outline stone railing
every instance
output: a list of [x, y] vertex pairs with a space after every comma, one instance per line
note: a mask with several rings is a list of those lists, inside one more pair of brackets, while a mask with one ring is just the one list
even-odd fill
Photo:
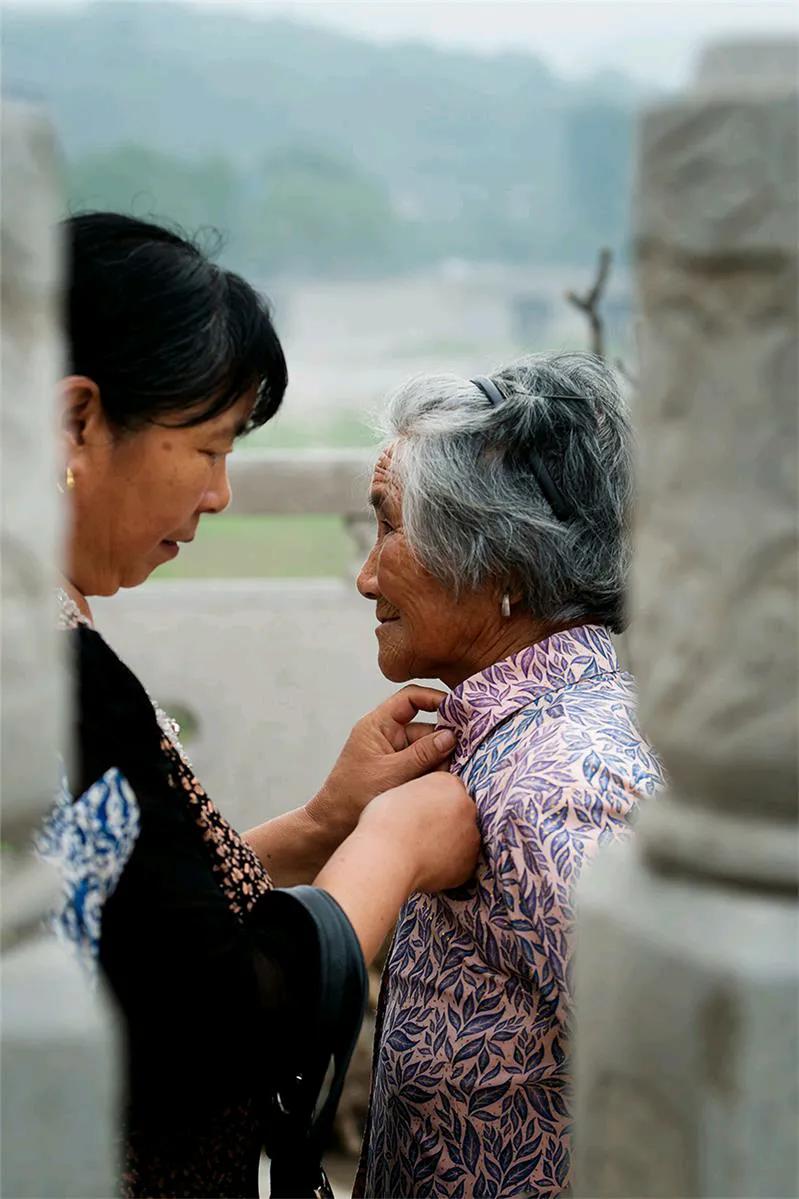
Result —
[[232, 497], [229, 513], [236, 515], [302, 515], [324, 513], [339, 516], [349, 523], [368, 519], [367, 494], [370, 468], [375, 460], [371, 450], [348, 449], [344, 450], [322, 449], [297, 451], [244, 449], [233, 455], [230, 462]]

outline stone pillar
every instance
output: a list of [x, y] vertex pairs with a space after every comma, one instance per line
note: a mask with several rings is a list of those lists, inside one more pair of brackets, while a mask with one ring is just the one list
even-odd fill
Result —
[[58, 281], [62, 270], [55, 226], [59, 207], [54, 144], [48, 124], [33, 108], [7, 103], [2, 109], [2, 402], [0, 408], [2, 603], [2, 842], [2, 1148], [0, 1192], [9, 1199], [112, 1196], [117, 1190], [115, 1153], [117, 1084], [112, 1023], [101, 997], [91, 995], [77, 964], [42, 926], [46, 910], [55, 899], [58, 881], [32, 857], [31, 834], [55, 798], [67, 696], [55, 625], [55, 573], [60, 535], [57, 483], [59, 477], [54, 430], [54, 388], [61, 366]]
[[635, 234], [638, 292], [644, 327], [641, 393], [637, 409], [640, 455], [632, 636], [644, 728], [663, 757], [670, 781], [667, 793], [647, 806], [632, 841], [600, 858], [578, 894], [575, 1140], [577, 1194], [593, 1199], [706, 1196], [774, 1199], [798, 1194], [799, 922], [797, 918], [797, 513], [799, 478], [797, 427], [797, 145], [796, 46], [716, 47], [705, 56], [695, 91], [647, 113], [640, 128]]

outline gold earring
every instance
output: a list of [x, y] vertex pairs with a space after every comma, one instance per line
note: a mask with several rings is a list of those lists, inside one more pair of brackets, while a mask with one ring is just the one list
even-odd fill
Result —
[[74, 490], [76, 483], [73, 471], [70, 467], [67, 467], [65, 477], [66, 487], [68, 491]]

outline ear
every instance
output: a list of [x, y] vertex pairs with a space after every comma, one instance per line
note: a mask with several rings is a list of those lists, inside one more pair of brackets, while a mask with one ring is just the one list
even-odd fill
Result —
[[107, 434], [108, 428], [101, 402], [99, 388], [94, 381], [85, 376], [72, 375], [61, 379], [58, 390], [61, 405], [60, 424], [66, 444], [66, 455], [69, 457], [82, 449], [87, 443], [97, 439], [99, 433]]

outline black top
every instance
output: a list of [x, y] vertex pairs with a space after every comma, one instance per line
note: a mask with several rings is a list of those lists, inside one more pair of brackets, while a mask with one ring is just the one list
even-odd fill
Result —
[[[78, 703], [77, 753], [69, 782], [72, 795], [79, 796], [114, 766], [132, 786], [140, 811], [140, 832], [117, 885], [103, 907], [99, 962], [121, 1009], [126, 1042], [127, 1074], [124, 1194], [132, 1196], [257, 1196], [260, 1149], [277, 1158], [293, 1138], [293, 1154], [306, 1134], [286, 1126], [285, 1108], [302, 1113], [301, 1130], [306, 1130], [336, 1040], [342, 1054], [361, 1019], [365, 990], [365, 969], [357, 939], [343, 912], [326, 893], [303, 887], [276, 891], [253, 851], [221, 817], [197, 781], [190, 766], [157, 719], [153, 704], [136, 678], [93, 629], [81, 626], [70, 632], [77, 661]], [[341, 1015], [329, 1021], [330, 1001]]]

